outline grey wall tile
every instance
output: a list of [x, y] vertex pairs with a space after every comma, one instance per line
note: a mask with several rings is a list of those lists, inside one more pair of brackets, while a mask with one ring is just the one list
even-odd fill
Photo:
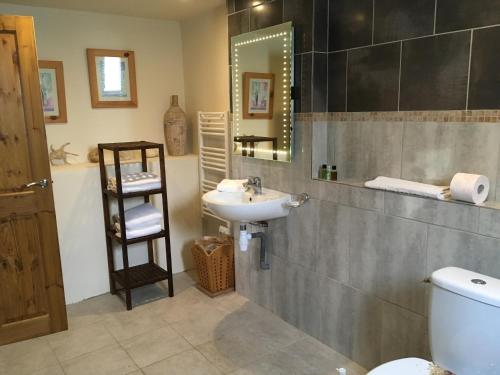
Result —
[[382, 301], [328, 278], [322, 278], [320, 282], [321, 297], [320, 318], [320, 340], [345, 355], [367, 368], [372, 368], [380, 364], [380, 346], [373, 343], [380, 343], [382, 331]]
[[400, 99], [399, 110], [405, 111], [412, 110], [460, 110], [466, 108], [471, 31], [444, 34], [402, 41], [402, 49], [400, 81]]
[[351, 213], [350, 236], [350, 276], [351, 284], [355, 287], [374, 294], [383, 299], [421, 314], [425, 313], [426, 299], [424, 286], [421, 282], [426, 276], [426, 270], [427, 255], [426, 251], [427, 229], [426, 224], [399, 218], [374, 214], [370, 212], [355, 210]]
[[338, 168], [339, 180], [345, 179], [359, 181], [368, 180], [380, 175], [392, 177], [400, 177], [401, 171], [402, 147], [404, 124], [400, 122], [340, 122], [332, 123], [329, 128], [335, 128], [335, 143], [334, 148], [335, 154], [335, 158]]
[[500, 134], [498, 125], [485, 123], [478, 124], [460, 123], [406, 123], [404, 135], [402, 178], [422, 182], [440, 185], [449, 185], [454, 173], [461, 172], [479, 174], [483, 174], [489, 177], [492, 187], [490, 196], [494, 196], [497, 173], [497, 166], [499, 154]]
[[430, 359], [430, 352], [428, 336], [428, 327], [427, 318], [421, 315], [412, 312], [389, 303], [383, 303], [382, 335], [381, 346], [381, 361], [385, 363], [397, 359], [411, 357]]
[[384, 208], [384, 194], [382, 191], [360, 187], [353, 186], [349, 185], [339, 184], [338, 203], [358, 208], [362, 208], [371, 210], [375, 210], [383, 212]]
[[493, 277], [500, 278], [500, 266], [500, 239], [488, 237], [431, 225], [429, 226], [428, 249], [429, 256], [428, 267], [428, 276], [434, 271], [444, 267], [453, 266], [466, 269]]
[[329, 202], [322, 202], [318, 212], [319, 216], [319, 230], [317, 246], [317, 255], [318, 259], [317, 266], [317, 272], [322, 275], [335, 279], [346, 284], [348, 283], [349, 275], [349, 247], [350, 209], [349, 207], [337, 205]]
[[376, 212], [357, 209], [352, 209], [349, 222], [350, 231], [349, 248], [349, 285], [367, 292], [376, 293], [377, 263], [377, 243], [379, 228], [379, 222], [384, 216]]
[[340, 189], [342, 185], [339, 184], [334, 182], [319, 181], [317, 182], [318, 188], [317, 187], [318, 195], [318, 199], [325, 201], [334, 202], [338, 202], [339, 195]]
[[293, 263], [304, 267], [313, 271], [316, 269], [317, 256], [316, 252], [316, 248], [318, 229], [318, 210], [320, 206], [320, 202], [316, 200], [312, 199], [303, 206], [295, 209], [291, 210], [287, 218], [288, 247], [287, 260]]
[[479, 2], [467, 0], [439, 0], [437, 3], [436, 26], [436, 32], [442, 32], [496, 24], [500, 23], [500, 3], [495, 0], [482, 0]]
[[477, 232], [479, 216], [479, 207], [459, 203], [445, 202], [434, 199], [411, 196], [388, 192], [386, 191], [384, 201], [386, 214], [412, 219], [444, 226], [452, 228], [474, 232]]
[[488, 208], [479, 208], [479, 234], [500, 238], [500, 210], [496, 209]]
[[319, 278], [316, 273], [309, 271], [302, 267], [291, 264], [277, 257], [272, 256], [272, 262], [273, 266], [271, 270], [272, 284], [272, 296], [273, 311], [285, 320], [314, 337], [319, 337]]

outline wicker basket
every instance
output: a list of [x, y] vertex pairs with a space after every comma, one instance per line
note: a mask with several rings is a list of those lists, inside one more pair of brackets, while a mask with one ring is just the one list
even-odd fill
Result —
[[234, 270], [234, 247], [232, 237], [207, 237], [195, 242], [192, 248], [192, 253], [197, 267], [199, 279], [198, 287], [207, 294], [212, 297], [218, 295], [234, 290], [235, 281]]

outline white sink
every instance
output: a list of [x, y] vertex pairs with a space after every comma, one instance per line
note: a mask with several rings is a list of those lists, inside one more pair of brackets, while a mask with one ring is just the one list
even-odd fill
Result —
[[258, 221], [263, 221], [285, 217], [289, 214], [290, 209], [293, 204], [291, 195], [270, 189], [262, 188], [262, 194], [254, 194], [253, 192], [235, 193], [220, 192], [216, 190], [208, 192], [203, 195], [202, 199], [206, 206], [218, 216], [229, 221], [236, 221], [244, 223]]

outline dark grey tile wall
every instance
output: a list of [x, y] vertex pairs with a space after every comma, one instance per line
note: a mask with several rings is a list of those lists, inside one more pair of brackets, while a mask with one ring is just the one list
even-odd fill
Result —
[[[252, 0], [227, 0], [229, 32], [230, 36], [292, 20], [295, 28], [295, 47], [296, 79], [296, 112], [307, 112], [431, 110], [500, 109], [500, 92], [497, 88], [500, 76], [496, 67], [500, 65], [500, 49], [497, 42], [500, 32], [496, 25], [500, 25], [500, 0], [319, 0], [277, 0], [256, 2]], [[383, 44], [402, 45], [401, 55], [396, 58], [388, 46], [385, 54], [381, 52]], [[362, 54], [373, 57], [368, 64]], [[388, 83], [380, 77], [389, 77]], [[347, 80], [347, 92], [343, 85]], [[321, 53], [328, 54], [327, 59]]]

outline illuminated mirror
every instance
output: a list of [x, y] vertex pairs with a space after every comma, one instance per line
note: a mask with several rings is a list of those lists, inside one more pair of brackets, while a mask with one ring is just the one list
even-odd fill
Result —
[[291, 93], [293, 85], [293, 30], [291, 22], [236, 36], [231, 39], [232, 66], [233, 146], [235, 153], [244, 156], [277, 161], [288, 162], [292, 161], [293, 135], [293, 102]]

